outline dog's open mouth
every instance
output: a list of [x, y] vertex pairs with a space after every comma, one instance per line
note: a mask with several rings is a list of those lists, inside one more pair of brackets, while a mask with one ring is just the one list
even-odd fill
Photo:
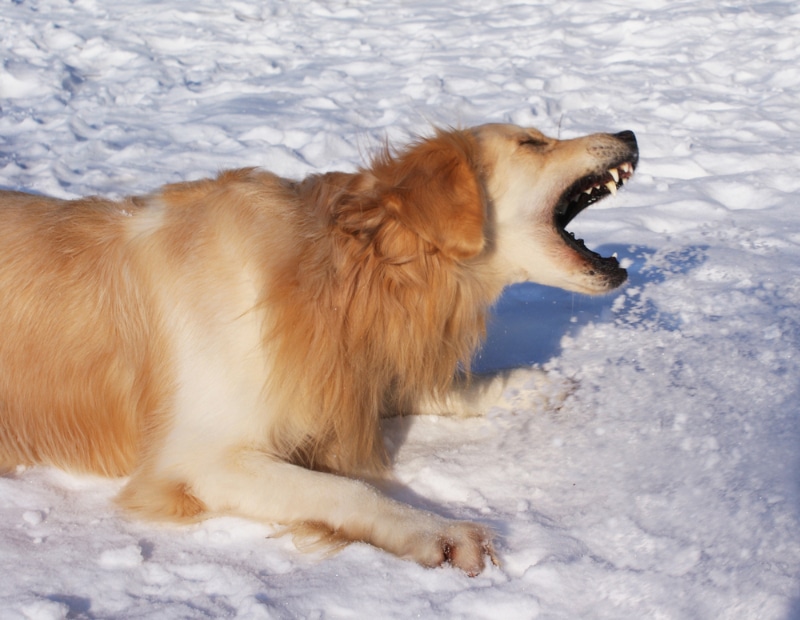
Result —
[[611, 272], [619, 270], [624, 271], [620, 267], [616, 256], [604, 257], [588, 248], [582, 239], [576, 238], [574, 234], [566, 230], [567, 225], [580, 213], [589, 206], [610, 195], [616, 195], [617, 190], [632, 176], [636, 165], [636, 157], [632, 159], [619, 162], [608, 168], [605, 173], [589, 175], [578, 180], [567, 189], [558, 202], [555, 211], [555, 225], [561, 236], [568, 245], [586, 258], [590, 260], [593, 265], [603, 271]]

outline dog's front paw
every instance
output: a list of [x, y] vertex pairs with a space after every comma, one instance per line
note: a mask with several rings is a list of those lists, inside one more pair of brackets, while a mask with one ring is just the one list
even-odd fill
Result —
[[545, 371], [536, 367], [515, 369], [504, 374], [504, 390], [502, 396], [498, 401], [497, 405], [516, 411], [556, 411], [560, 409], [564, 402], [577, 388], [577, 382], [554, 371]]
[[495, 565], [499, 565], [492, 543], [493, 535], [489, 529], [479, 524], [468, 522], [453, 522], [443, 521], [439, 526], [417, 538], [410, 555], [419, 563], [427, 567], [435, 567], [448, 564], [463, 571], [470, 577], [476, 576], [484, 570], [486, 557]]

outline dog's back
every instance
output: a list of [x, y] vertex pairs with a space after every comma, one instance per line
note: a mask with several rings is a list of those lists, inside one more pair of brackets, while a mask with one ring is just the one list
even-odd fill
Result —
[[279, 265], [297, 252], [298, 221], [308, 217], [296, 196], [296, 186], [269, 173], [247, 169], [225, 172], [215, 179], [169, 185], [152, 195], [115, 201], [93, 198], [68, 201], [17, 192], [0, 192], [0, 471], [22, 464], [46, 463], [72, 470], [117, 476], [129, 474], [144, 462], [158, 458], [183, 395], [224, 383], [221, 374], [236, 376], [232, 388], [261, 394], [266, 380], [261, 338], [263, 312], [257, 307], [272, 265]]
[[136, 205], [91, 198], [72, 202], [14, 192], [1, 192], [0, 197], [0, 399], [0, 466], [43, 462], [79, 470], [115, 475], [128, 473], [135, 459], [142, 422], [140, 413], [151, 408], [158, 392], [157, 343], [147, 326], [153, 324], [152, 306], [140, 284], [140, 276], [129, 245], [124, 242], [125, 223]]

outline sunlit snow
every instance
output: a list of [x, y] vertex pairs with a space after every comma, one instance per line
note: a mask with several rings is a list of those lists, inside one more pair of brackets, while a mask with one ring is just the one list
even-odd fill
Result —
[[800, 3], [776, 0], [505, 2], [498, 0], [411, 0], [399, 2], [280, 0], [14, 0], [3, 2], [0, 17], [0, 186], [70, 197], [94, 193], [115, 196], [145, 192], [165, 183], [211, 175], [226, 167], [261, 166], [291, 177], [332, 169], [353, 170], [388, 139], [398, 144], [437, 125], [467, 126], [493, 120], [528, 124], [563, 138], [599, 131], [635, 130], [641, 149], [639, 169], [622, 192], [583, 213], [570, 228], [607, 256], [614, 252], [629, 266], [630, 283], [607, 298], [590, 298], [530, 285], [510, 289], [498, 306], [479, 369], [534, 363], [574, 389], [559, 408], [544, 406], [524, 373], [510, 388], [505, 403], [470, 421], [433, 418], [390, 421], [386, 429], [403, 500], [452, 516], [482, 521], [497, 530], [501, 564], [472, 579], [450, 568], [427, 570], [360, 543], [333, 556], [301, 552], [274, 527], [226, 517], [183, 528], [130, 521], [114, 511], [110, 500], [122, 483], [33, 468], [0, 480], [0, 618], [305, 618], [792, 619], [800, 613]]

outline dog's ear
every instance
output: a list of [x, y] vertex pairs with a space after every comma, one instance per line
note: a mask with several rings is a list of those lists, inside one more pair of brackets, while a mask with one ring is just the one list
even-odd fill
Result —
[[485, 246], [484, 231], [485, 209], [481, 187], [477, 174], [474, 154], [477, 147], [473, 138], [464, 132], [455, 131], [445, 132], [441, 131], [435, 137], [421, 141], [397, 157], [384, 162], [390, 170], [384, 178], [389, 184], [383, 197], [387, 210], [405, 226], [433, 245], [446, 256], [455, 260], [464, 260], [478, 255]]

